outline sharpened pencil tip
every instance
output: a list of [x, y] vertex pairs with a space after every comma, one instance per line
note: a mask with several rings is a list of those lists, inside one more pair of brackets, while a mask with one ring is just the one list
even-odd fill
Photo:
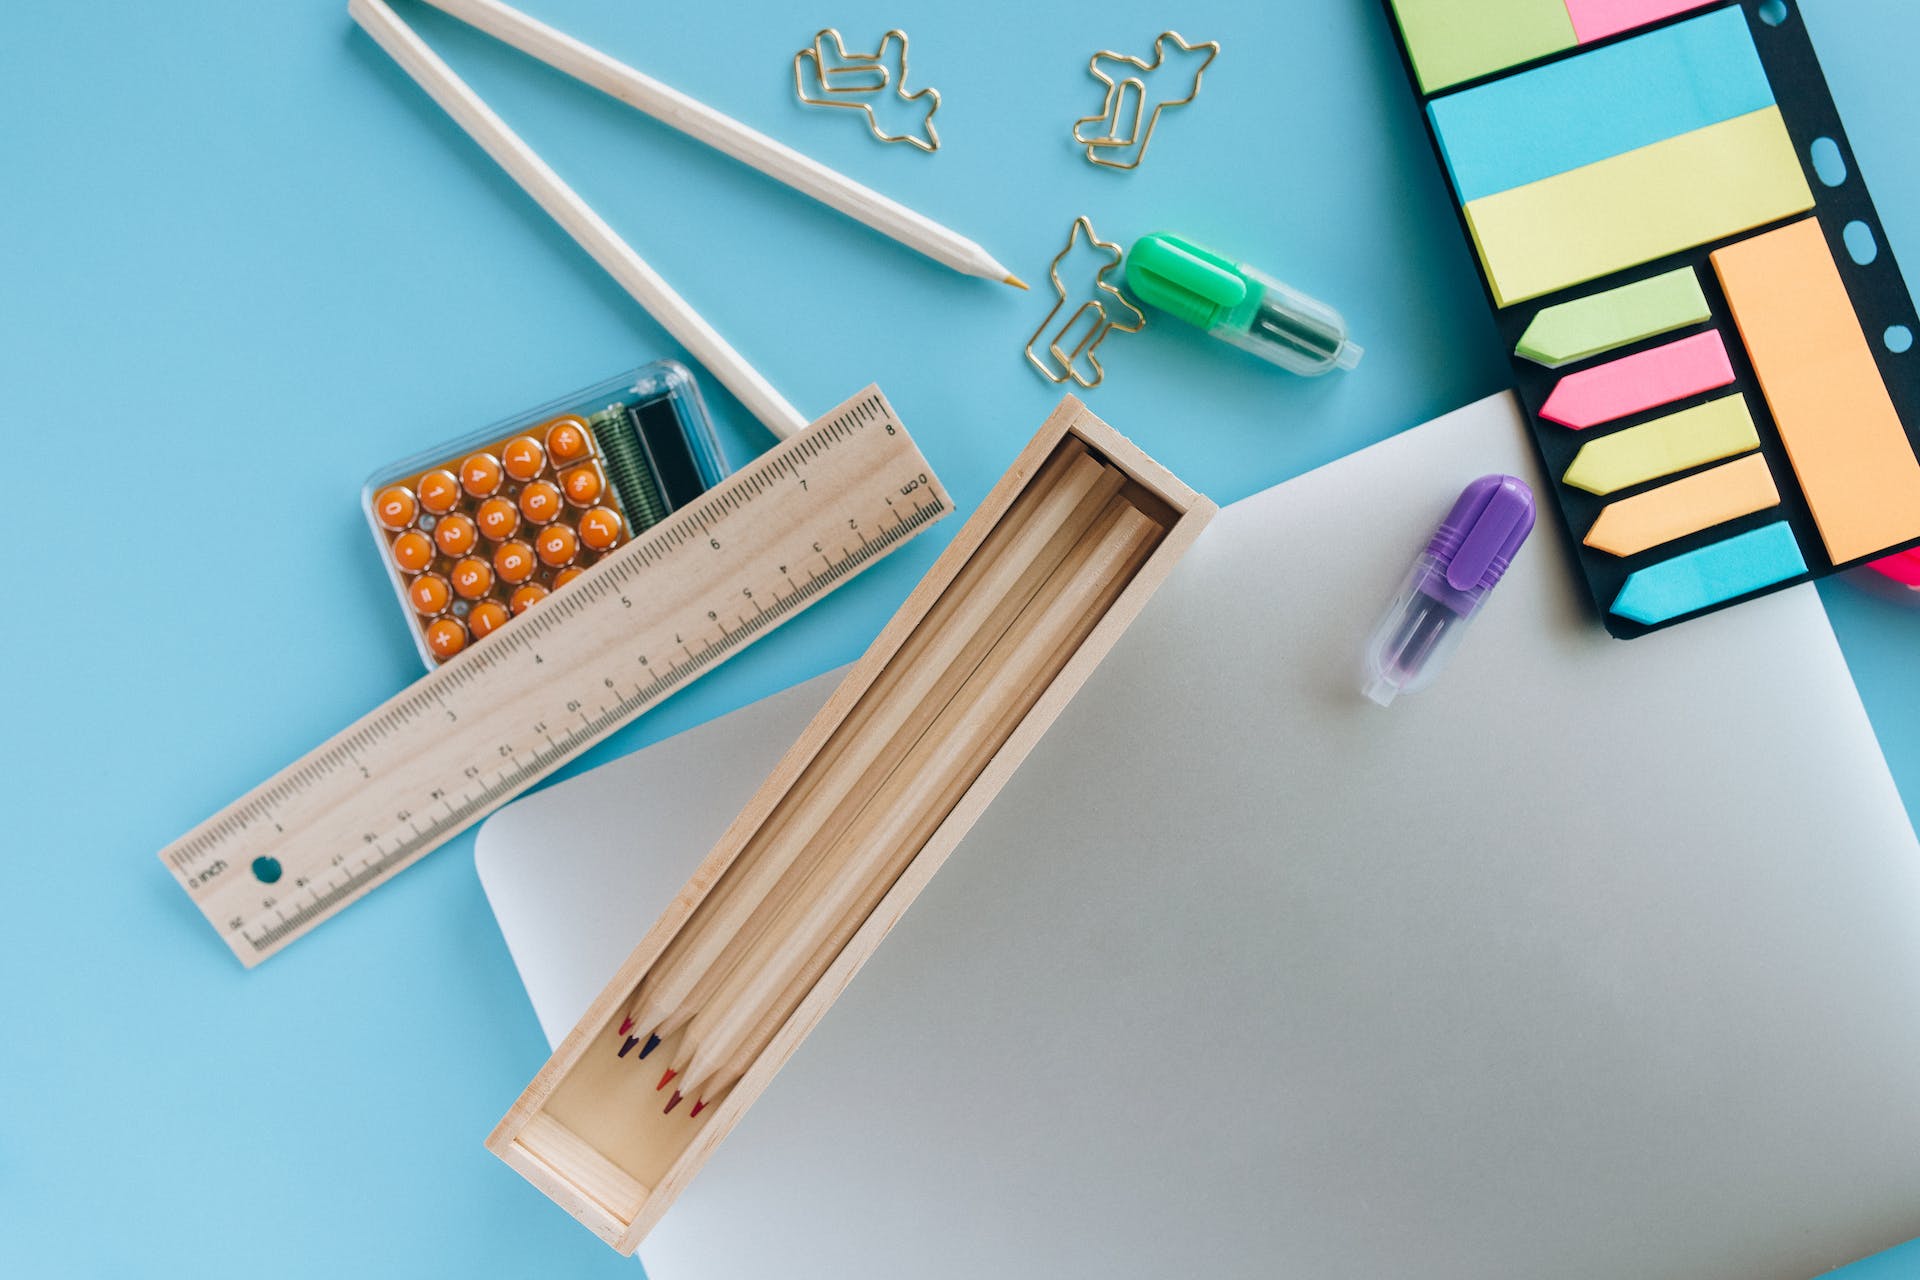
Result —
[[675, 1090], [663, 1111], [663, 1114], [669, 1114], [679, 1104], [682, 1099], [682, 1095], [679, 1090]]
[[669, 1066], [663, 1074], [656, 1086], [656, 1092], [664, 1088], [677, 1073], [677, 1071]]
[[657, 1034], [650, 1034], [645, 1045], [641, 1050], [638, 1056], [640, 1059], [644, 1059], [661, 1043], [660, 1038]]
[[624, 1058], [639, 1042], [635, 1037], [628, 1036], [625, 1040], [622, 1046], [618, 1051], [617, 1056]]
[[1018, 277], [1013, 275], [1007, 275], [1002, 282], [1022, 290], [1029, 290], [1030, 286]]
[[633, 1025], [633, 1020], [631, 1016], [628, 1016], [623, 1019], [619, 1029], [619, 1035], [626, 1036], [631, 1032]]
[[708, 1105], [705, 1099], [701, 1099], [690, 1109], [689, 1118], [697, 1117], [704, 1108]]

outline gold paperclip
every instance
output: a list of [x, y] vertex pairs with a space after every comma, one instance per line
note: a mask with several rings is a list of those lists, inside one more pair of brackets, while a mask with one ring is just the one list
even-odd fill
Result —
[[[1178, 33], [1168, 30], [1155, 39], [1151, 62], [1105, 50], [1096, 52], [1089, 61], [1089, 72], [1108, 87], [1101, 113], [1076, 120], [1073, 129], [1074, 140], [1085, 147], [1085, 155], [1093, 164], [1124, 170], [1135, 169], [1142, 161], [1162, 111], [1186, 105], [1197, 97], [1204, 72], [1221, 50], [1217, 40], [1188, 44]], [[1166, 66], [1166, 42], [1171, 40], [1184, 55], [1205, 50], [1205, 58], [1191, 71], [1192, 82], [1184, 97], [1159, 101], [1147, 112], [1148, 78]], [[1101, 151], [1132, 151], [1132, 159], [1125, 161], [1107, 158]], [[1086, 127], [1092, 125], [1104, 126], [1102, 132], [1090, 134]], [[1115, 65], [1112, 73], [1102, 68], [1102, 61]], [[1131, 122], [1122, 128], [1130, 104]], [[1122, 74], [1121, 68], [1131, 68], [1139, 74]]]
[[[1137, 333], [1146, 325], [1145, 314], [1126, 300], [1118, 288], [1106, 281], [1107, 274], [1119, 266], [1124, 256], [1119, 245], [1100, 240], [1089, 218], [1081, 215], [1073, 223], [1066, 245], [1050, 264], [1049, 272], [1058, 300], [1024, 347], [1027, 359], [1046, 379], [1057, 384], [1073, 381], [1086, 390], [1099, 386], [1104, 379], [1104, 368], [1095, 352], [1112, 332]], [[1068, 290], [1058, 270], [1079, 243], [1083, 232], [1087, 243], [1106, 254], [1109, 260], [1093, 275], [1094, 296], [1081, 303], [1047, 340], [1045, 350], [1055, 363], [1050, 367], [1034, 350], [1070, 302]], [[1090, 378], [1077, 366], [1083, 356], [1093, 372]], [[1130, 324], [1115, 317], [1130, 314]]]
[[[840, 31], [830, 28], [817, 32], [811, 45], [795, 54], [793, 64], [795, 91], [802, 104], [862, 110], [872, 135], [884, 143], [906, 142], [924, 152], [937, 152], [941, 143], [933, 120], [941, 101], [939, 92], [930, 86], [911, 93], [906, 88], [908, 37], [897, 28], [884, 33], [878, 49], [873, 54], [848, 53]], [[924, 120], [925, 138], [912, 134], [890, 135], [882, 129], [870, 101], [850, 101], [842, 99], [872, 99], [892, 86], [897, 97], [908, 102], [929, 99]], [[808, 64], [813, 68], [818, 88], [810, 95], [803, 70]], [[897, 61], [897, 72], [888, 63]]]

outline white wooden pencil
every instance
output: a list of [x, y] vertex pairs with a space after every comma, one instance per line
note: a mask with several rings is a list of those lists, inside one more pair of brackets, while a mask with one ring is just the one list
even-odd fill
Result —
[[551, 66], [853, 218], [908, 247], [963, 274], [996, 280], [1024, 289], [1028, 286], [975, 242], [616, 59], [497, 0], [425, 0], [432, 5]]
[[878, 901], [985, 766], [1058, 668], [1103, 614], [1153, 547], [1161, 527], [1123, 498], [1116, 498], [1091, 533], [1086, 535], [923, 737], [902, 760], [837, 846], [841, 857], [826, 859], [755, 940], [713, 996], [688, 1023], [680, 1051], [686, 1062], [675, 1088], [685, 1096], [701, 1098], [709, 1086], [725, 1087], [717, 1073], [746, 1054], [754, 1031], [778, 1016], [778, 999], [791, 990], [845, 920], [862, 905]]
[[348, 13], [447, 113], [667, 331], [777, 437], [785, 440], [809, 422], [682, 298], [467, 85], [381, 0], [349, 0]]
[[1080, 452], [1034, 488], [1001, 527], [1007, 535], [996, 547], [982, 547], [943, 601], [935, 607], [822, 752], [819, 764], [795, 790], [795, 803], [775, 811], [646, 975], [621, 1035], [668, 1038], [691, 1018], [784, 901], [784, 894], [808, 876], [817, 857], [833, 844], [870, 797], [901, 752], [922, 734], [1014, 619], [1004, 602], [1029, 599], [1060, 558], [1045, 559], [1047, 549], [1065, 533], [1077, 538], [1123, 481], [1122, 473]]

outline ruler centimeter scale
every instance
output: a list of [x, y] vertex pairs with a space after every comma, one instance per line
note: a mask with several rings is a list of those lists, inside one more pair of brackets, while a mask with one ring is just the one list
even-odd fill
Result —
[[802, 610], [952, 510], [949, 498], [877, 387], [870, 387], [607, 558], [489, 639], [456, 657], [159, 852], [164, 863], [245, 966], [257, 964], [636, 716]]

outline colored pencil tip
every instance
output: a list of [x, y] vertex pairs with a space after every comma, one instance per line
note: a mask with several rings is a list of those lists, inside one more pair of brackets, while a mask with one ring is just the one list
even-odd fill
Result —
[[669, 1066], [663, 1074], [656, 1086], [656, 1092], [664, 1088], [677, 1073], [677, 1071]]
[[704, 1108], [708, 1105], [705, 1099], [701, 1099], [692, 1107], [689, 1113], [689, 1118], [697, 1117]]
[[619, 1029], [619, 1035], [626, 1036], [631, 1032], [633, 1025], [633, 1020], [631, 1016], [628, 1016], [623, 1019]]
[[1011, 275], [1005, 277], [1003, 282], [1007, 284], [1022, 290], [1029, 290], [1029, 285], [1018, 277]]
[[682, 1099], [682, 1095], [679, 1090], [675, 1090], [663, 1111], [663, 1114], [668, 1114], [677, 1106]]
[[619, 1050], [617, 1055], [624, 1058], [639, 1042], [635, 1037], [628, 1036]]
[[650, 1034], [645, 1045], [641, 1050], [638, 1056], [641, 1059], [645, 1059], [661, 1042], [658, 1034]]

